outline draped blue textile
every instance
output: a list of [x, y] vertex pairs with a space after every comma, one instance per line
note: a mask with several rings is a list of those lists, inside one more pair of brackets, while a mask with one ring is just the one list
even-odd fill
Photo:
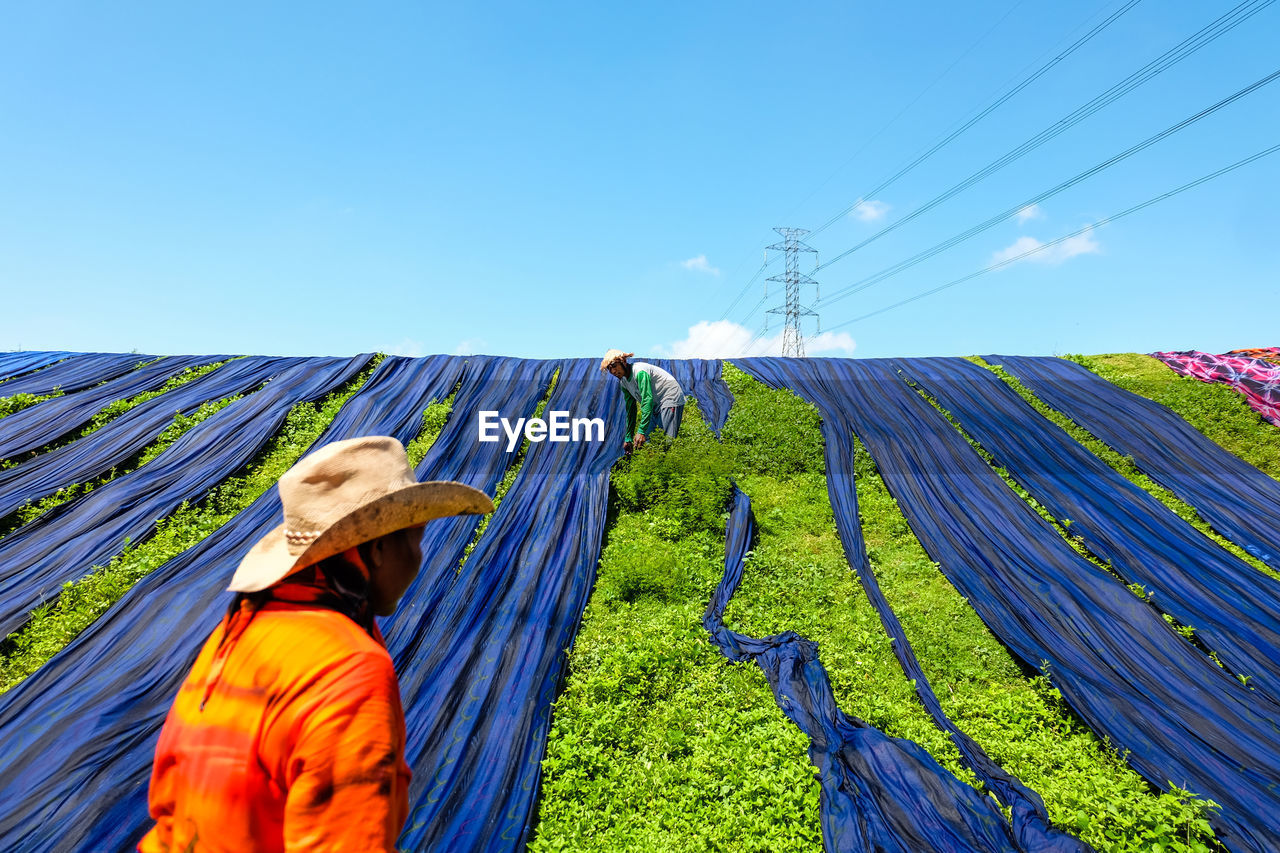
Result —
[[552, 702], [593, 583], [603, 535], [611, 464], [619, 453], [625, 421], [620, 389], [613, 378], [599, 372], [595, 358], [564, 361], [546, 411], [567, 411], [574, 417], [602, 417], [606, 424], [605, 441], [531, 444], [519, 473], [457, 577], [431, 613], [422, 613], [425, 633], [401, 680], [409, 728], [408, 757], [416, 775], [410, 792], [411, 814], [398, 846], [411, 850], [489, 851], [522, 849], [536, 800]]
[[7, 459], [39, 448], [80, 428], [107, 404], [160, 388], [172, 377], [187, 369], [225, 359], [225, 356], [172, 356], [163, 358], [104, 383], [42, 402], [0, 419], [0, 459]]
[[[853, 444], [847, 438], [855, 432], [852, 424], [838, 406], [832, 406], [830, 397], [825, 394], [817, 400], [823, 418], [824, 448], [829, 495], [844, 552], [887, 633], [893, 640], [892, 649], [907, 677], [912, 680], [917, 697], [936, 725], [950, 736], [966, 765], [1011, 811], [1013, 832], [1019, 849], [1062, 851], [1088, 849], [1081, 841], [1052, 828], [1041, 797], [994, 762], [983, 749], [948, 717], [921, 667], [907, 636], [880, 587], [867, 555], [858, 513]], [[753, 360], [751, 369], [777, 387], [785, 375], [781, 368], [784, 363], [777, 359]]]
[[[151, 355], [125, 354], [80, 353], [71, 355], [48, 367], [7, 381], [0, 386], [0, 397], [7, 397], [19, 394], [48, 395], [59, 389], [64, 393], [71, 393], [123, 375], [135, 369], [139, 364], [152, 361], [157, 357]], [[0, 431], [7, 419], [0, 419]]]
[[[53, 351], [17, 351], [0, 353], [0, 383], [21, 375], [49, 366], [70, 356], [71, 352]], [[6, 392], [0, 387], [0, 396], [7, 396]]]
[[1058, 358], [991, 355], [983, 358], [990, 363], [1004, 366], [1046, 404], [1063, 413], [1093, 435], [1133, 461], [1146, 474], [1194, 508], [1215, 530], [1273, 568], [1280, 569], [1280, 483], [1220, 447], [1164, 406], [1115, 386], [1078, 364]]
[[1271, 702], [1252, 692], [1173, 631], [1153, 608], [1133, 596], [1114, 578], [1081, 557], [1002, 480], [940, 413], [898, 377], [894, 363], [883, 360], [786, 360], [771, 367], [753, 359], [741, 364], [767, 383], [775, 372], [782, 383], [823, 408], [844, 411], [873, 457], [887, 485], [925, 549], [993, 631], [1026, 665], [1045, 668], [1067, 702], [1091, 727], [1128, 752], [1128, 763], [1160, 789], [1171, 781], [1223, 806], [1211, 819], [1219, 840], [1231, 850], [1280, 850], [1280, 830], [1272, 818], [1280, 812], [1280, 736]]
[[[415, 471], [419, 481], [446, 480], [461, 482], [492, 495], [519, 452], [507, 452], [507, 437], [500, 429], [498, 442], [478, 442], [480, 412], [492, 412], [514, 424], [533, 415], [559, 363], [555, 362], [492, 357], [481, 361], [470, 361], [447, 423]], [[437, 520], [427, 527], [422, 540], [423, 564], [392, 617], [380, 622], [402, 686], [412, 693], [420, 689], [416, 682], [422, 670], [410, 666], [430, 629], [430, 618], [455, 580], [459, 564], [480, 523], [480, 516], [461, 516]]]
[[1045, 419], [993, 373], [962, 359], [913, 359], [896, 362], [906, 376], [923, 387], [1054, 517], [1070, 521], [1068, 533], [1080, 537], [1091, 551], [1110, 562], [1126, 581], [1140, 583], [1152, 594], [1155, 606], [1195, 630], [1196, 637], [1234, 672], [1251, 676], [1249, 685], [1280, 703], [1280, 584], [1224, 550]]
[[0, 637], [10, 634], [26, 621], [31, 610], [55, 596], [63, 583], [75, 580], [121, 551], [127, 541], [141, 542], [155, 533], [156, 521], [174, 511], [184, 501], [198, 500], [211, 488], [249, 463], [277, 431], [294, 404], [318, 399], [352, 378], [370, 360], [368, 354], [350, 358], [312, 358], [278, 375], [259, 392], [231, 404], [185, 433], [158, 457], [133, 472], [113, 480], [79, 498], [42, 515], [0, 541], [0, 589], [4, 589], [0, 613]]
[[697, 400], [704, 419], [715, 435], [719, 437], [733, 403], [733, 395], [722, 378], [722, 362], [717, 359], [649, 359], [649, 362], [672, 374], [687, 396], [692, 396]]
[[275, 374], [302, 363], [303, 359], [251, 356], [238, 359], [128, 410], [89, 435], [0, 471], [0, 518], [5, 517], [27, 503], [42, 498], [70, 485], [94, 479], [139, 453], [172, 423], [176, 414], [190, 414], [206, 402], [252, 391]]
[[740, 662], [754, 660], [763, 670], [780, 708], [811, 740], [810, 758], [820, 772], [822, 832], [827, 853], [902, 853], [1087, 849], [1064, 835], [1059, 846], [1048, 843], [1028, 848], [1018, 846], [996, 803], [954, 777], [915, 742], [888, 736], [859, 719], [846, 715], [836, 706], [827, 674], [818, 658], [817, 644], [791, 631], [757, 640], [725, 627], [722, 616], [741, 582], [745, 558], [756, 531], [748, 497], [735, 487], [726, 533], [725, 572], [704, 614], [703, 624], [726, 658]]
[[[0, 698], [0, 840], [0, 849], [79, 851], [86, 853], [130, 849], [148, 829], [147, 790], [156, 739], [171, 702], [202, 644], [224, 614], [231, 597], [222, 591], [249, 547], [281, 522], [281, 505], [274, 487], [213, 534], [142, 579], [119, 602], [37, 672]], [[369, 435], [392, 435], [406, 443], [417, 433], [427, 401], [445, 399], [460, 377], [462, 358], [437, 356], [423, 359], [387, 358], [344, 407], [312, 449], [333, 441]]]

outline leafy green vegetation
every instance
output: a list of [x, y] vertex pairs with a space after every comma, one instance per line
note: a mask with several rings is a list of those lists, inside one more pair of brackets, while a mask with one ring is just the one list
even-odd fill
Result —
[[[821, 843], [817, 821], [818, 793], [806, 755], [807, 739], [779, 713], [757, 667], [731, 665], [708, 641], [699, 619], [722, 571], [724, 510], [730, 491], [717, 473], [730, 455], [715, 440], [691, 404], [679, 440], [669, 448], [660, 440], [652, 441], [618, 463], [615, 474], [630, 509], [619, 513], [602, 556], [599, 580], [571, 658], [572, 674], [556, 709], [544, 769], [540, 824], [530, 850], [706, 850], [779, 851], [816, 849]], [[666, 482], [684, 493], [677, 475], [693, 474], [717, 489], [715, 495], [700, 495], [696, 508], [662, 492], [656, 484]], [[684, 530], [687, 518], [699, 518], [699, 529]], [[705, 455], [710, 463], [701, 471], [696, 460]]]
[[322, 433], [346, 401], [364, 384], [376, 365], [377, 358], [363, 373], [317, 403], [301, 403], [292, 408], [278, 433], [244, 474], [228, 479], [211, 490], [199, 503], [184, 503], [172, 515], [157, 522], [156, 534], [143, 542], [129, 545], [106, 565], [93, 568], [83, 579], [65, 584], [58, 598], [35, 610], [26, 626], [6, 639], [0, 647], [0, 693], [8, 690], [34, 671], [86, 628], [140, 579], [179, 554], [202, 541], [273, 486]]
[[45, 395], [36, 395], [25, 393], [20, 393], [0, 398], [0, 418], [4, 417], [43, 401], [62, 396], [63, 392], [59, 389], [55, 389], [52, 393]]
[[452, 394], [442, 402], [432, 399], [424, 411], [419, 433], [406, 447], [410, 463], [414, 467], [421, 463], [427, 452], [443, 430], [452, 409], [455, 395]]
[[[730, 367], [725, 373], [737, 400], [719, 445], [691, 406], [678, 442], [649, 445], [614, 467], [616, 517], [608, 530], [596, 587], [570, 659], [570, 673], [553, 715], [534, 850], [816, 850], [821, 847], [817, 790], [804, 736], [781, 715], [758, 667], [728, 663], [710, 643], [699, 621], [722, 571], [724, 510], [730, 476], [752, 497], [761, 532], [741, 588], [725, 616], [732, 628], [757, 637], [791, 629], [818, 641], [840, 707], [893, 735], [917, 740], [957, 776], [972, 782], [952, 744], [924, 714], [840, 548], [827, 494], [818, 414], [788, 393], [771, 391]], [[1043, 795], [1052, 818], [1103, 850], [1205, 850], [1213, 843], [1205, 818], [1208, 805], [1181, 791], [1155, 792], [1070, 713], [1045, 677], [1029, 678], [926, 555], [861, 447], [855, 465], [862, 520], [872, 566], [948, 713], [998, 761]]]

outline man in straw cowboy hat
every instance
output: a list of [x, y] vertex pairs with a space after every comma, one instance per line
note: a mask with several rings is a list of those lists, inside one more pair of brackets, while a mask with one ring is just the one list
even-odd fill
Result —
[[669, 438], [677, 437], [684, 410], [685, 394], [677, 380], [668, 372], [654, 365], [644, 362], [628, 363], [633, 354], [610, 348], [602, 360], [600, 370], [608, 372], [620, 380], [623, 389], [631, 399], [628, 409], [628, 431], [623, 451], [630, 453], [633, 446], [642, 446], [653, 429], [660, 426]]
[[453, 481], [418, 483], [401, 442], [386, 436], [334, 442], [302, 459], [278, 481], [285, 521], [249, 549], [228, 586], [237, 596], [199, 654], [168, 715], [158, 742], [150, 789], [150, 813], [157, 823], [138, 845], [140, 851], [392, 851], [408, 812], [405, 722], [395, 672], [373, 616], [390, 615], [420, 568], [422, 526], [432, 518], [490, 512], [494, 505], [484, 493]]

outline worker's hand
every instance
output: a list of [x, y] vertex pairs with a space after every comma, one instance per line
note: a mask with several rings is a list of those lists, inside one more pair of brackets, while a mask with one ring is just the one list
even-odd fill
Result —
[[642, 433], [637, 433], [635, 437], [634, 442], [636, 448], [643, 446], [646, 441], [646, 436]]
[[629, 441], [624, 443], [623, 448], [625, 454], [631, 454], [633, 447], [632, 442]]

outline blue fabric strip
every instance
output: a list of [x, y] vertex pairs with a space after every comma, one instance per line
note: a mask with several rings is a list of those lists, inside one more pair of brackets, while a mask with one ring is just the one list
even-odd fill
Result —
[[1078, 364], [1061, 359], [991, 355], [983, 358], [991, 364], [1002, 365], [1048, 405], [1066, 415], [1093, 435], [1133, 461], [1145, 473], [1195, 509], [1215, 530], [1273, 568], [1280, 569], [1280, 483], [1218, 446], [1166, 407], [1115, 386]]
[[1280, 703], [1280, 584], [1218, 546], [1044, 418], [994, 374], [962, 359], [914, 359], [897, 362], [904, 374], [934, 396], [987, 451], [1056, 518], [1069, 521], [1068, 534], [1080, 537], [1090, 550], [1111, 563], [1127, 582], [1141, 583], [1152, 596], [1156, 607], [1195, 629], [1196, 637], [1234, 672], [1250, 676], [1249, 686]]
[[122, 464], [141, 451], [172, 423], [176, 414], [188, 415], [206, 402], [252, 391], [272, 376], [300, 363], [302, 359], [286, 359], [252, 356], [239, 359], [129, 410], [89, 435], [0, 472], [0, 518], [7, 516], [28, 502], [40, 499], [70, 485], [91, 480]]
[[[156, 356], [149, 355], [129, 354], [78, 353], [69, 355], [51, 366], [7, 381], [0, 386], [0, 398], [19, 394], [48, 395], [59, 389], [65, 394], [74, 392], [129, 373], [143, 363], [155, 360]], [[0, 420], [0, 435], [4, 435], [5, 418]]]
[[398, 846], [407, 850], [508, 851], [524, 848], [537, 795], [551, 705], [596, 574], [606, 514], [610, 468], [619, 452], [626, 421], [619, 387], [612, 377], [600, 373], [595, 358], [564, 361], [546, 412], [565, 411], [572, 417], [601, 417], [606, 423], [605, 441], [531, 444], [520, 471], [454, 583], [442, 594], [432, 612], [420, 615], [424, 632], [401, 680], [408, 713], [410, 761], [416, 772], [411, 791], [411, 815]]
[[104, 407], [110, 403], [160, 388], [171, 378], [189, 368], [223, 360], [226, 356], [171, 356], [158, 360], [110, 381], [39, 403], [0, 419], [0, 458], [7, 459], [39, 448], [79, 429]]
[[[12, 352], [0, 353], [0, 384], [8, 380], [43, 368], [69, 357], [73, 353], [58, 351], [18, 351]], [[7, 396], [6, 392], [0, 387], [0, 396]]]
[[[950, 736], [966, 765], [1011, 811], [1013, 833], [1019, 848], [1025, 850], [1080, 850], [1089, 848], [1077, 839], [1053, 828], [1040, 797], [993, 761], [982, 748], [948, 717], [931, 686], [900, 623], [880, 588], [866, 552], [857, 505], [852, 423], [826, 394], [815, 399], [822, 414], [828, 489], [837, 526], [845, 554], [887, 633], [893, 640], [892, 648], [907, 677], [913, 681], [917, 697], [936, 725]], [[753, 359], [746, 368], [767, 383], [779, 388], [787, 375], [780, 359]]]
[[671, 373], [687, 396], [692, 396], [697, 400], [704, 419], [715, 435], [719, 438], [733, 403], [733, 395], [722, 379], [722, 361], [715, 359], [649, 359], [649, 362]]

